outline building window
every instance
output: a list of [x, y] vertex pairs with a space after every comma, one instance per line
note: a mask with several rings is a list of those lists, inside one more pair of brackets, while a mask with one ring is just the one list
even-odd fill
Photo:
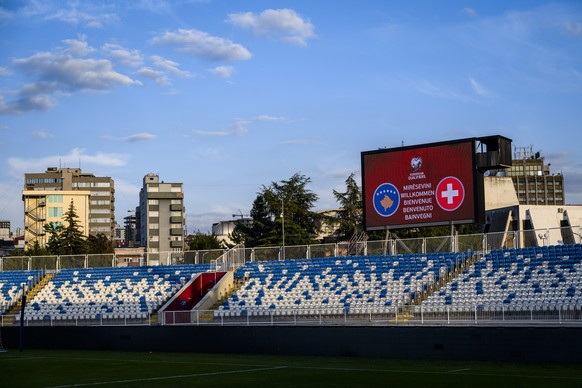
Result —
[[61, 207], [49, 207], [48, 210], [48, 216], [52, 218], [62, 218], [63, 214], [63, 208]]
[[180, 211], [172, 211], [171, 214], [172, 217], [180, 217], [182, 216], [182, 212]]
[[151, 205], [157, 205], [159, 204], [159, 200], [157, 199], [148, 199], [148, 204]]
[[172, 199], [170, 203], [173, 204], [182, 204], [182, 200], [180, 199]]
[[63, 195], [48, 195], [48, 202], [51, 203], [63, 203]]
[[149, 229], [154, 230], [160, 229], [159, 228], [159, 224], [155, 223], [152, 223], [148, 225]]
[[181, 189], [181, 187], [176, 187], [172, 186], [170, 189], [170, 192], [179, 192], [183, 191]]
[[159, 217], [159, 211], [149, 211], [148, 214], [149, 217]]
[[94, 208], [90, 209], [90, 214], [110, 214], [110, 209], [104, 208], [106, 209], [97, 208]]
[[91, 200], [90, 203], [90, 205], [110, 205], [110, 201], [108, 200]]
[[91, 218], [90, 221], [92, 223], [110, 223], [111, 221], [111, 219], [109, 218]]

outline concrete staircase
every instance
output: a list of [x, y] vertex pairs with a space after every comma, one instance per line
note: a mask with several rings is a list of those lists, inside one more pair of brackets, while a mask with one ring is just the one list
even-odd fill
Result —
[[437, 293], [453, 279], [464, 271], [468, 269], [483, 257], [479, 255], [474, 255], [455, 268], [425, 290], [417, 294], [411, 302], [402, 307], [402, 310], [397, 314], [395, 319], [390, 321], [393, 323], [404, 323], [414, 318], [414, 307], [420, 305], [424, 300]]
[[[55, 275], [52, 273], [47, 273], [30, 289], [26, 293], [26, 299], [28, 303], [33, 299], [35, 295], [39, 293], [41, 289], [45, 287], [51, 280]], [[3, 318], [4, 325], [12, 325], [16, 324], [15, 316], [19, 315], [22, 307], [22, 299], [19, 299], [4, 315], [4, 320]]]

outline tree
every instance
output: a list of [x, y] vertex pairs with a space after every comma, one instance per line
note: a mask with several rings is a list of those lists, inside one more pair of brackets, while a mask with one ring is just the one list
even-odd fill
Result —
[[186, 243], [188, 244], [189, 250], [202, 250], [223, 249], [225, 248], [222, 242], [213, 234], [205, 234], [199, 231], [192, 235], [188, 235], [186, 238]]
[[[31, 247], [23, 253], [27, 256], [43, 256], [48, 255], [50, 254], [50, 250], [46, 247], [41, 247], [39, 242], [35, 241], [32, 247]], [[22, 254], [22, 252], [19, 253]]]
[[105, 254], [114, 253], [114, 248], [112, 243], [104, 234], [100, 233], [96, 235], [98, 236], [90, 235], [86, 242], [86, 253], [91, 254]]
[[81, 254], [86, 253], [86, 239], [82, 232], [81, 232], [77, 214], [74, 207], [73, 201], [71, 200], [69, 207], [63, 218], [65, 226], [64, 225], [60, 234], [59, 233], [60, 246], [60, 250], [58, 254], [68, 255]]
[[311, 179], [303, 175], [296, 173], [290, 179], [279, 182], [273, 182], [268, 186], [263, 186], [253, 203], [250, 215], [253, 221], [246, 226], [242, 222], [238, 222], [230, 238], [237, 243], [244, 242], [246, 246], [252, 247], [259, 246], [274, 246], [283, 244], [283, 228], [285, 245], [294, 245], [313, 244], [317, 235], [316, 222], [319, 216], [311, 210], [318, 199], [318, 195], [307, 189], [307, 184], [311, 182]]
[[[337, 220], [339, 223], [339, 227], [335, 233], [339, 241], [340, 240], [348, 240], [356, 233], [363, 231], [363, 223], [362, 196], [361, 190], [354, 178], [355, 173], [351, 173], [345, 182], [346, 186], [346, 192], [339, 192], [333, 189], [333, 193], [340, 206], [340, 209], [337, 216]], [[328, 221], [333, 223], [333, 219]]]
[[46, 248], [48, 249], [48, 253], [53, 254], [58, 254], [61, 250], [61, 246], [62, 242], [60, 237], [61, 231], [62, 233], [63, 226], [61, 222], [50, 222], [44, 226], [44, 231], [49, 235], [48, 242]]

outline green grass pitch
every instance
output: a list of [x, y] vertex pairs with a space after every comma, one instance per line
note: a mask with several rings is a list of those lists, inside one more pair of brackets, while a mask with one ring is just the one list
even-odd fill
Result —
[[0, 387], [154, 387], [299, 387], [478, 387], [582, 387], [582, 367], [575, 365], [545, 365], [474, 362], [430, 361], [350, 358], [204, 354], [192, 353], [152, 353], [89, 351], [10, 350], [0, 354]]

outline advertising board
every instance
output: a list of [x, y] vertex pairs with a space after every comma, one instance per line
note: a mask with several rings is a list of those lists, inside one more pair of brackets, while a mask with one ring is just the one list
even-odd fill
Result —
[[472, 223], [476, 221], [481, 195], [477, 192], [480, 187], [477, 180], [479, 176], [475, 167], [475, 147], [473, 139], [463, 140], [408, 147], [362, 152], [362, 189], [364, 212], [364, 225], [366, 230], [450, 224]]

